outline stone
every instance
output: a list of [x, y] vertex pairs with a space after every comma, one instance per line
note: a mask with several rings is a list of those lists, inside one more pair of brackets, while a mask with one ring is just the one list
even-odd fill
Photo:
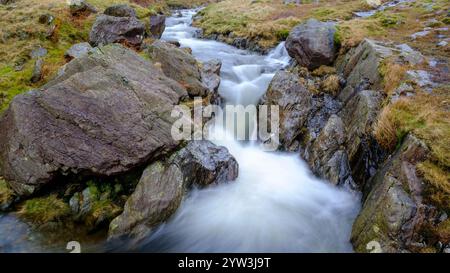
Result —
[[431, 77], [431, 76], [427, 71], [423, 70], [408, 70], [407, 72], [406, 70], [406, 75], [407, 79], [413, 82], [420, 87], [432, 87], [435, 85], [432, 80]]
[[171, 111], [187, 94], [185, 89], [174, 81], [168, 78], [153, 65], [134, 52], [119, 45], [109, 45], [95, 49], [92, 53], [73, 60], [65, 65], [64, 72], [38, 90], [29, 91], [15, 97], [0, 119], [0, 173], [19, 196], [31, 195], [49, 182], [62, 182], [57, 179], [66, 175], [89, 176], [112, 176], [124, 173], [149, 162], [175, 149], [180, 144], [171, 137], [171, 127], [175, 119], [171, 117]]
[[138, 241], [148, 235], [152, 230], [156, 226], [170, 217], [176, 210], [180, 204], [186, 188], [194, 184], [200, 186], [204, 186], [214, 183], [222, 183], [234, 180], [238, 174], [238, 166], [236, 160], [230, 155], [225, 147], [219, 147], [208, 141], [192, 141], [184, 148], [174, 154], [166, 161], [159, 161], [148, 166], [143, 173], [141, 178], [134, 192], [127, 201], [124, 208], [124, 212], [111, 222], [108, 236], [109, 240], [117, 239], [122, 237], [131, 237], [134, 241]]
[[72, 16], [82, 16], [82, 15], [86, 16], [93, 13], [97, 13], [98, 12], [96, 8], [84, 0], [70, 0], [69, 3], [69, 9]]
[[137, 17], [135, 9], [125, 4], [119, 4], [117, 5], [111, 6], [105, 9], [104, 14], [107, 15], [117, 17]]
[[38, 47], [38, 48], [32, 50], [30, 54], [30, 57], [34, 59], [40, 58], [46, 56], [48, 52], [47, 49], [46, 49], [42, 47]]
[[165, 29], [165, 22], [166, 18], [164, 15], [159, 14], [150, 16], [149, 20], [149, 24], [147, 28], [147, 35], [155, 39], [160, 39]]
[[334, 62], [337, 49], [334, 42], [334, 35], [336, 31], [335, 24], [331, 22], [323, 22], [313, 19], [309, 19], [308, 21], [295, 27], [290, 33], [286, 41], [285, 46], [290, 56], [296, 60], [298, 64], [312, 70], [321, 66], [322, 65], [328, 65]]
[[166, 76], [175, 80], [185, 87], [191, 97], [199, 96], [204, 97], [209, 93], [208, 89], [202, 82], [201, 74], [199, 66], [195, 58], [184, 50], [173, 45], [159, 40], [156, 40], [148, 49], [148, 53], [151, 59], [156, 62], [159, 62], [163, 71]]
[[220, 76], [220, 70], [223, 63], [218, 59], [213, 59], [203, 63], [201, 67], [201, 73], [202, 83], [208, 88], [211, 95], [210, 102], [212, 104], [219, 105], [221, 102], [221, 98], [218, 92], [218, 90], [221, 81]]
[[104, 45], [112, 43], [123, 43], [130, 46], [135, 47], [140, 47], [143, 41], [144, 37], [145, 27], [143, 23], [134, 17], [117, 17], [106, 15], [99, 15], [96, 19], [92, 27], [89, 37], [89, 43], [93, 46], [97, 46]]
[[50, 14], [43, 14], [39, 16], [38, 22], [42, 24], [45, 24], [50, 25], [54, 20], [54, 16]]
[[35, 83], [39, 82], [42, 78], [42, 71], [44, 62], [43, 61], [41, 58], [38, 58], [35, 62], [32, 74], [30, 81], [33, 83]]
[[81, 57], [89, 53], [92, 49], [92, 48], [89, 43], [85, 42], [81, 43], [75, 44], [68, 49], [65, 53], [64, 55], [66, 59], [72, 60], [72, 59]]

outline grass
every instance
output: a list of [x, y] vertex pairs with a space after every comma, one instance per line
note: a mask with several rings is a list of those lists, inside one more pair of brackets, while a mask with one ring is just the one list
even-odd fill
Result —
[[37, 225], [43, 224], [49, 222], [57, 221], [61, 220], [70, 215], [70, 209], [67, 203], [66, 203], [61, 199], [56, 196], [56, 194], [52, 194], [52, 195], [30, 199], [24, 202], [18, 212], [19, 215]]
[[0, 207], [5, 204], [7, 204], [10, 202], [14, 195], [14, 193], [11, 188], [7, 185], [6, 181], [1, 177], [0, 178]]

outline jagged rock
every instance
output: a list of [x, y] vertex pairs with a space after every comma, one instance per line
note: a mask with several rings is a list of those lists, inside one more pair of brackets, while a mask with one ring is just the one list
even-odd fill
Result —
[[334, 61], [336, 53], [336, 47], [334, 41], [334, 35], [336, 31], [335, 24], [331, 22], [321, 22], [315, 19], [309, 19], [308, 21], [295, 27], [290, 33], [286, 41], [285, 45], [288, 52], [291, 57], [296, 59], [299, 65], [306, 67], [311, 70], [319, 67], [322, 65], [329, 65]]
[[[356, 48], [352, 48], [347, 54], [337, 61], [337, 71], [343, 75], [347, 82], [346, 86], [339, 96], [342, 101], [348, 100], [355, 91], [357, 89], [362, 89], [382, 90], [382, 77], [380, 73], [380, 65], [384, 59], [393, 55], [394, 53], [393, 49], [379, 42], [368, 39], [364, 39]], [[358, 88], [363, 84], [365, 88]]]
[[189, 143], [186, 147], [175, 153], [166, 161], [159, 161], [146, 168], [134, 192], [126, 202], [123, 213], [111, 222], [109, 233], [109, 239], [113, 239], [124, 236], [132, 237], [136, 240], [141, 239], [150, 232], [152, 228], [164, 221], [172, 215], [178, 207], [185, 192], [186, 188], [193, 184], [200, 186], [204, 186], [214, 183], [222, 183], [236, 179], [238, 174], [238, 165], [235, 159], [230, 155], [225, 147], [217, 146], [208, 141], [194, 141]]
[[351, 240], [357, 252], [368, 252], [368, 242], [374, 241], [380, 244], [382, 252], [401, 252], [410, 251], [410, 247], [422, 246], [420, 234], [424, 224], [434, 222], [437, 215], [434, 207], [424, 204], [422, 199], [423, 183], [417, 171], [416, 166], [427, 158], [429, 151], [425, 144], [412, 135], [408, 135], [399, 149], [377, 172], [363, 192], [364, 196], [362, 209], [353, 226]]
[[105, 9], [104, 14], [107, 15], [117, 17], [137, 17], [135, 9], [125, 4], [119, 4], [117, 5], [111, 6]]
[[43, 61], [41, 58], [38, 58], [35, 62], [32, 74], [30, 81], [33, 83], [35, 83], [39, 82], [42, 78], [42, 71], [44, 62]]
[[92, 49], [92, 48], [89, 43], [85, 42], [81, 43], [79, 43], [72, 46], [66, 51], [64, 55], [65, 57], [66, 58], [70, 60], [72, 59], [81, 57], [89, 53]]
[[184, 50], [173, 45], [159, 40], [157, 40], [148, 48], [148, 52], [152, 60], [161, 63], [161, 67], [165, 75], [175, 80], [185, 87], [191, 97], [198, 96], [205, 97], [208, 93], [208, 89], [202, 82], [200, 70], [197, 62], [195, 58]]
[[107, 45], [105, 44], [121, 42], [134, 47], [138, 47], [142, 44], [144, 36], [145, 28], [144, 24], [140, 21], [134, 17], [117, 17], [106, 15], [99, 15], [96, 19], [91, 30], [89, 37], [89, 41], [92, 46]]
[[96, 8], [84, 0], [70, 0], [69, 2], [69, 6], [70, 12], [72, 15], [73, 16], [88, 15], [92, 13], [96, 13], [98, 12]]
[[95, 49], [92, 53], [73, 60], [65, 66], [64, 72], [39, 90], [30, 91], [16, 96], [0, 120], [0, 173], [9, 183], [16, 193], [22, 196], [31, 194], [48, 183], [63, 175], [77, 174], [77, 176], [90, 175], [110, 176], [126, 172], [176, 148], [178, 144], [171, 136], [171, 127], [174, 120], [170, 115], [172, 109], [183, 97], [187, 96], [186, 90], [176, 82], [166, 77], [152, 64], [146, 61], [134, 52], [119, 45], [110, 45]]
[[218, 59], [213, 59], [203, 63], [201, 69], [201, 76], [203, 84], [208, 88], [211, 95], [210, 102], [213, 104], [218, 105], [221, 103], [221, 99], [218, 90], [221, 81], [220, 76], [220, 70], [223, 63]]
[[166, 17], [164, 15], [158, 14], [150, 16], [149, 20], [149, 24], [147, 28], [147, 35], [151, 37], [156, 39], [160, 39], [165, 29], [165, 21]]

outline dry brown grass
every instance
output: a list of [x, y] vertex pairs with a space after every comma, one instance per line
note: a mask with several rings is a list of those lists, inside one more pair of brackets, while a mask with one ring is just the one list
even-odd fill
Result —
[[337, 95], [340, 89], [340, 84], [339, 77], [336, 75], [329, 75], [322, 81], [321, 86], [321, 87], [323, 91], [332, 95], [335, 96]]
[[383, 77], [383, 81], [384, 89], [386, 95], [390, 96], [393, 92], [400, 84], [404, 80], [406, 71], [410, 68], [408, 65], [396, 63], [391, 60], [386, 60], [382, 66], [381, 71], [380, 71]]

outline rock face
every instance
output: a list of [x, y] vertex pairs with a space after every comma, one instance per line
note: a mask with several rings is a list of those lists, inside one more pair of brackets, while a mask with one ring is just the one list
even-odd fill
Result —
[[70, 60], [81, 57], [85, 55], [92, 50], [92, 48], [89, 43], [85, 42], [81, 43], [75, 44], [68, 49], [65, 53], [65, 58]]
[[117, 5], [111, 6], [105, 9], [104, 14], [107, 15], [117, 17], [137, 17], [136, 15], [136, 11], [131, 7], [125, 4], [119, 4]]
[[206, 96], [208, 93], [208, 89], [202, 82], [201, 73], [197, 62], [195, 58], [184, 50], [173, 45], [172, 44], [157, 40], [150, 46], [148, 50], [150, 57], [153, 61], [161, 64], [161, 67], [165, 75], [175, 80], [185, 87], [191, 97], [198, 96]]
[[380, 245], [382, 252], [402, 252], [414, 250], [414, 248], [423, 245], [419, 230], [428, 222], [433, 223], [436, 219], [436, 209], [429, 205], [424, 204], [422, 199], [423, 183], [416, 169], [417, 164], [425, 160], [429, 151], [425, 144], [412, 135], [408, 135], [400, 148], [371, 179], [365, 192], [362, 211], [354, 223], [351, 240], [357, 251], [362, 252], [370, 251], [368, 243], [374, 241]]
[[285, 45], [289, 55], [297, 61], [300, 65], [312, 70], [322, 65], [326, 65], [330, 64], [334, 61], [336, 53], [336, 47], [334, 41], [334, 35], [336, 31], [334, 23], [328, 22], [323, 22], [313, 19], [309, 19], [308, 21], [295, 27], [290, 33], [286, 41]]
[[134, 52], [119, 45], [110, 45], [93, 50], [91, 54], [75, 59], [66, 65], [63, 73], [40, 90], [35, 90], [16, 96], [0, 120], [0, 173], [9, 183], [16, 193], [23, 196], [33, 193], [44, 185], [63, 175], [94, 175], [109, 176], [126, 172], [177, 147], [178, 143], [172, 139], [170, 131], [173, 120], [170, 115], [173, 105], [178, 104], [181, 98], [187, 96], [186, 90], [176, 82], [166, 77], [152, 64], [144, 60]]
[[166, 18], [164, 15], [159, 14], [150, 16], [149, 23], [147, 30], [147, 35], [151, 37], [156, 39], [160, 39], [165, 29], [165, 22]]
[[218, 59], [212, 59], [202, 64], [201, 69], [201, 76], [203, 84], [208, 88], [211, 95], [210, 103], [218, 105], [221, 103], [221, 99], [218, 90], [221, 81], [220, 77], [220, 73], [222, 62]]
[[117, 238], [125, 235], [138, 239], [142, 238], [150, 232], [152, 228], [169, 218], [175, 211], [178, 207], [185, 192], [186, 188], [194, 184], [200, 186], [206, 186], [213, 183], [222, 183], [236, 179], [238, 174], [238, 165], [236, 161], [228, 152], [226, 148], [217, 146], [208, 141], [194, 141], [189, 143], [186, 147], [175, 153], [167, 161], [159, 161], [146, 168], [134, 192], [125, 204], [124, 212], [110, 223], [109, 239]]
[[144, 36], [145, 28], [144, 24], [134, 17], [118, 17], [106, 15], [101, 15], [96, 18], [89, 36], [89, 41], [92, 46], [106, 45], [107, 44], [120, 42], [133, 47], [139, 47], [142, 43]]

